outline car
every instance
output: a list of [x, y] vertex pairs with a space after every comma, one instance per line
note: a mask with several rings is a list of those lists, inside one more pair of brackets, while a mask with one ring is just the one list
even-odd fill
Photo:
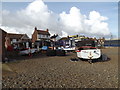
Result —
[[101, 56], [101, 50], [96, 48], [97, 47], [87, 46], [81, 46], [83, 47], [79, 47], [76, 52], [77, 52], [77, 57], [81, 59], [85, 59], [89, 61], [89, 63], [92, 63], [92, 60], [99, 59]]

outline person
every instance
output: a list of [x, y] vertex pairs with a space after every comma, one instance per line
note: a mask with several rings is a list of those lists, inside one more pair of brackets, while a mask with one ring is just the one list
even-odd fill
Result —
[[31, 50], [29, 46], [28, 53], [29, 51], [29, 56], [32, 56]]

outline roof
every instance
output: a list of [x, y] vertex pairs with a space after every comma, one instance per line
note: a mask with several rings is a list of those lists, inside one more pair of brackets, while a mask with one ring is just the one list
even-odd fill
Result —
[[69, 40], [69, 38], [68, 37], [64, 37], [62, 38], [58, 40]]
[[31, 39], [26, 35], [28, 34], [24, 34], [21, 39]]
[[[20, 39], [24, 37], [24, 36], [28, 36], [26, 34], [17, 34], [11, 33], [7, 33], [7, 37], [14, 39]], [[30, 37], [28, 37], [28, 38], [29, 38]]]
[[37, 30], [38, 34], [49, 35], [51, 34], [47, 31], [41, 30]]
[[104, 39], [107, 40], [120, 40], [120, 38], [113, 38], [111, 39]]
[[7, 33], [7, 32], [0, 28], [0, 31], [4, 32], [2, 33]]
[[54, 33], [54, 35], [50, 37], [52, 39], [57, 37], [58, 35], [59, 34], [55, 35]]
[[78, 41], [81, 42], [92, 42], [96, 40], [91, 39], [87, 39], [89, 40]]

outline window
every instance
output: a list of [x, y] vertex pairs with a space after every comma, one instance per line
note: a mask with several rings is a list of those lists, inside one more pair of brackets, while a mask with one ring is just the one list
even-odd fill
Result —
[[49, 34], [48, 36], [47, 34], [47, 38], [50, 38]]
[[51, 36], [47, 35], [38, 34], [38, 39], [43, 38], [51, 38], [49, 37]]
[[41, 35], [40, 34], [37, 35], [38, 37], [39, 40], [41, 37]]
[[39, 38], [41, 38], [41, 35], [39, 35]]
[[18, 42], [17, 41], [16, 39], [12, 39], [13, 44], [14, 42]]

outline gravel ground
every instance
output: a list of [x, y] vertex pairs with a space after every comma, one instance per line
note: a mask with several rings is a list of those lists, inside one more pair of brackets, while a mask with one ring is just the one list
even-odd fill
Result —
[[107, 55], [111, 58], [109, 61], [103, 62], [96, 62], [92, 64], [90, 64], [86, 61], [70, 61], [70, 58], [74, 57], [77, 55], [74, 53], [67, 53], [67, 56], [59, 56], [45, 57], [38, 56], [38, 58], [34, 58], [21, 60], [8, 63], [6, 63], [12, 70], [12, 72], [10, 72], [3, 70], [2, 77], [2, 87], [5, 88], [118, 88], [118, 48], [107, 48], [109, 49], [104, 49], [101, 51]]

